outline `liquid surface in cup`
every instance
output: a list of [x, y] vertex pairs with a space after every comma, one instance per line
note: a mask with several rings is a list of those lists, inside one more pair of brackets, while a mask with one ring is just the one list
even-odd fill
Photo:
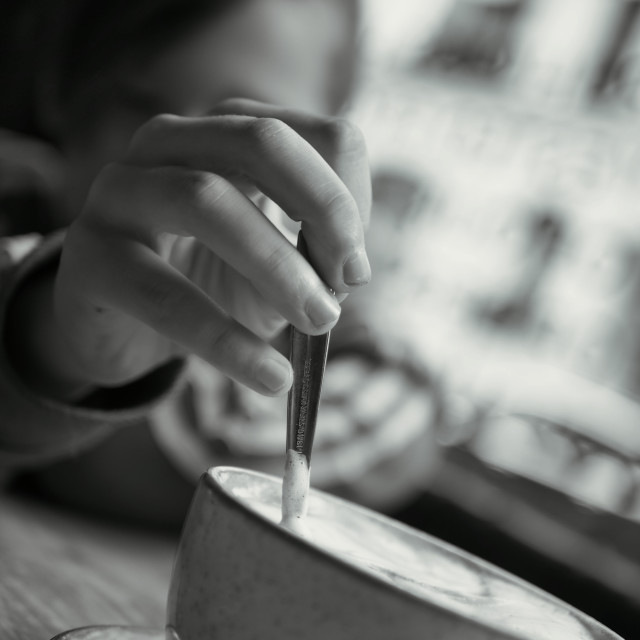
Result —
[[[302, 533], [294, 533], [342, 560], [407, 592], [457, 613], [528, 640], [591, 640], [618, 637], [590, 619], [550, 596], [484, 564], [444, 543], [435, 543], [428, 538], [395, 522], [341, 501], [335, 501], [311, 492], [308, 497], [308, 512], [304, 518], [305, 528]], [[239, 483], [227, 482], [221, 475], [223, 485], [228, 492], [249, 508], [276, 524], [281, 524], [282, 508], [282, 485], [274, 478], [272, 482], [258, 476]]]

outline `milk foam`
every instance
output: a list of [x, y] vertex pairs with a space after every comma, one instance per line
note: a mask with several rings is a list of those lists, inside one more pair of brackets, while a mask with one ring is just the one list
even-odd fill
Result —
[[471, 558], [387, 520], [363, 515], [361, 511], [309, 494], [309, 470], [305, 456], [289, 450], [287, 457], [282, 493], [274, 493], [273, 489], [259, 483], [251, 487], [235, 488], [231, 492], [250, 508], [328, 552], [394, 586], [465, 617], [471, 618], [530, 640], [591, 640], [595, 637], [577, 613], [566, 605], [499, 572], [494, 572]]

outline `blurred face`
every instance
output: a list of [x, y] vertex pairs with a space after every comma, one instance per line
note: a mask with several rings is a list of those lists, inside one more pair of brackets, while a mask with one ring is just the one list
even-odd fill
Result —
[[335, 59], [348, 36], [344, 12], [340, 7], [340, 0], [250, 0], [222, 17], [203, 25], [185, 42], [169, 51], [157, 61], [145, 76], [138, 80], [138, 88], [165, 104], [168, 109], [184, 115], [201, 115], [226, 97], [246, 97], [307, 110], [328, 112], [331, 82], [336, 70]]
[[[68, 161], [68, 181], [64, 197], [66, 211], [77, 213], [96, 174], [105, 164], [121, 156], [135, 130], [144, 122], [157, 113], [169, 112], [187, 116], [204, 115], [226, 97], [243, 97], [319, 113], [330, 113], [334, 88], [341, 69], [340, 53], [348, 43], [349, 31], [342, 0], [248, 0], [201, 25], [151, 62], [126, 75], [117, 91], [118, 99], [99, 117], [95, 126], [83, 129], [82, 135], [69, 136], [62, 147]], [[72, 122], [69, 131], [75, 130]]]

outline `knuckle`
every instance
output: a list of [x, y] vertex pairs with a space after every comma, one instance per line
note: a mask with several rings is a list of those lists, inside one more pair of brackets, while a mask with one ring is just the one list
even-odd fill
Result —
[[143, 138], [146, 137], [154, 137], [163, 134], [168, 130], [174, 127], [180, 119], [180, 117], [173, 114], [162, 113], [156, 115], [151, 118], [139, 128], [137, 133]]
[[291, 274], [291, 260], [295, 252], [295, 251], [292, 245], [274, 248], [267, 257], [264, 264], [266, 273], [276, 275], [282, 273], [285, 275]]
[[129, 146], [128, 153], [128, 157], [139, 157], [144, 160], [144, 149], [155, 141], [164, 137], [172, 130], [176, 127], [177, 123], [183, 119], [178, 116], [173, 114], [162, 113], [154, 116], [147, 121], [137, 129], [132, 138]]
[[209, 213], [213, 207], [229, 193], [233, 188], [231, 184], [223, 178], [215, 174], [204, 174], [198, 178], [196, 183], [192, 191], [192, 200], [196, 210], [203, 214]]
[[189, 202], [193, 210], [201, 210], [209, 208], [227, 193], [231, 187], [230, 183], [219, 175], [200, 171], [183, 170], [179, 171], [175, 171], [173, 177], [173, 190], [178, 200]]
[[332, 225], [340, 228], [340, 244], [345, 247], [356, 247], [359, 241], [359, 229], [361, 228], [360, 215], [356, 201], [350, 192], [342, 189], [339, 189], [327, 194], [324, 203], [324, 208]]
[[223, 100], [216, 105], [212, 111], [212, 113], [221, 114], [243, 114], [251, 105], [253, 102], [245, 98], [237, 97], [231, 97]]
[[343, 118], [334, 118], [327, 121], [324, 127], [325, 135], [331, 146], [335, 154], [351, 153], [364, 153], [366, 148], [364, 136], [359, 127], [349, 119]]
[[175, 290], [165, 287], [156, 287], [150, 286], [148, 293], [153, 302], [154, 311], [160, 321], [168, 319], [180, 304], [181, 298], [180, 294]]
[[153, 286], [153, 283], [147, 283], [146, 297], [151, 301], [157, 320], [160, 326], [164, 326], [169, 325], [172, 317], [176, 315], [176, 311], [184, 305], [185, 301], [184, 293], [177, 288], [173, 287], [159, 286]]
[[204, 352], [208, 354], [207, 359], [223, 370], [228, 368], [235, 352], [237, 333], [233, 323], [230, 321], [219, 327], [205, 329], [204, 335], [201, 336], [202, 344], [207, 345]]
[[354, 198], [351, 193], [343, 189], [337, 189], [327, 194], [325, 206], [333, 215], [342, 217], [358, 215], [357, 205]]
[[265, 150], [282, 143], [282, 140], [287, 139], [291, 131], [287, 125], [277, 118], [263, 117], [252, 119], [247, 125], [248, 133], [254, 145], [260, 150]]

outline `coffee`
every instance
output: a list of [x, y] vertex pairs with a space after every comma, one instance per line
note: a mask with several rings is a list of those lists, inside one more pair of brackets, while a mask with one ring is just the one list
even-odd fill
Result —
[[280, 495], [278, 484], [229, 487], [234, 496], [252, 510], [282, 526], [333, 556], [402, 590], [459, 615], [473, 619], [499, 630], [533, 640], [588, 640], [594, 637], [578, 612], [538, 590], [471, 557], [443, 543], [432, 543], [428, 537], [384, 517], [343, 502], [307, 494], [309, 476], [306, 462], [290, 451], [287, 461], [284, 490]]

